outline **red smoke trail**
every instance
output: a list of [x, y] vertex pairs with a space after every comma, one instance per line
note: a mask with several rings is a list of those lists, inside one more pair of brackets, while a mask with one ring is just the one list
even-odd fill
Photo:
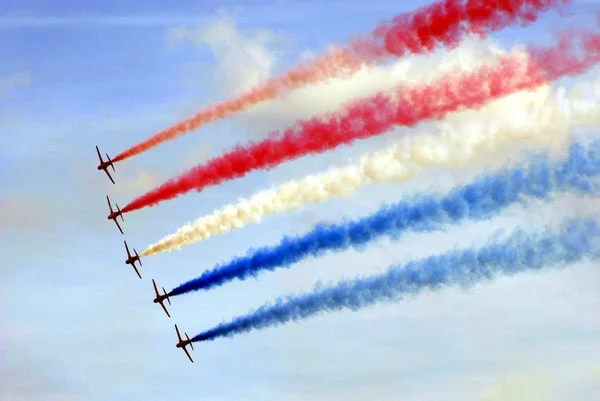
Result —
[[275, 98], [285, 91], [311, 84], [335, 76], [356, 72], [362, 63], [383, 60], [390, 56], [399, 57], [409, 54], [419, 54], [431, 51], [438, 45], [453, 47], [465, 36], [472, 33], [484, 36], [488, 33], [505, 27], [513, 23], [524, 25], [534, 21], [540, 13], [557, 6], [567, 4], [569, 0], [445, 0], [421, 8], [413, 12], [399, 15], [389, 22], [381, 23], [369, 36], [352, 40], [349, 47], [338, 49], [313, 61], [297, 67], [286, 73], [239, 95], [235, 98], [217, 103], [180, 122], [157, 133], [149, 138], [116, 156], [112, 161], [117, 162], [146, 151], [162, 143], [194, 130], [207, 123], [226, 117], [263, 101]]
[[600, 61], [600, 35], [589, 32], [563, 35], [555, 47], [541, 49], [531, 48], [527, 58], [506, 55], [496, 65], [488, 65], [473, 72], [455, 72], [442, 76], [431, 85], [410, 87], [401, 85], [396, 88], [396, 99], [380, 94], [373, 97], [358, 101], [324, 121], [318, 118], [299, 122], [282, 133], [276, 131], [267, 139], [260, 142], [252, 142], [244, 147], [238, 145], [233, 151], [213, 159], [166, 183], [131, 202], [122, 211], [129, 212], [170, 199], [194, 189], [200, 192], [204, 187], [218, 184], [224, 181], [243, 176], [250, 171], [260, 169], [269, 169], [283, 162], [311, 153], [319, 153], [342, 144], [351, 144], [354, 140], [382, 134], [394, 125], [412, 126], [425, 119], [440, 119], [450, 112], [481, 107], [487, 102], [518, 91], [530, 89], [563, 76], [578, 75]]

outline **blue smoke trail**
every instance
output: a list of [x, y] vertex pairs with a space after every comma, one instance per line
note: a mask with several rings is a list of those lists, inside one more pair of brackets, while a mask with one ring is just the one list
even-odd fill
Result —
[[351, 246], [360, 248], [370, 241], [384, 235], [396, 238], [409, 229], [419, 232], [438, 230], [445, 224], [458, 223], [468, 218], [477, 219], [486, 219], [501, 212], [504, 208], [527, 199], [548, 200], [552, 194], [558, 191], [574, 191], [580, 193], [590, 193], [595, 190], [589, 181], [600, 174], [600, 140], [588, 145], [575, 144], [570, 147], [568, 157], [561, 162], [552, 162], [547, 154], [535, 156], [527, 166], [521, 165], [511, 169], [503, 169], [498, 172], [481, 176], [468, 185], [455, 189], [445, 196], [437, 195], [425, 195], [393, 205], [386, 205], [373, 215], [354, 221], [330, 225], [320, 225], [307, 234], [299, 237], [284, 237], [279, 245], [249, 251], [246, 256], [237, 258], [228, 263], [206, 271], [199, 277], [182, 284], [171, 291], [169, 295], [178, 295], [201, 289], [207, 289], [221, 285], [236, 278], [242, 280], [266, 270], [273, 270], [277, 267], [286, 267], [309, 256], [318, 256], [328, 251], [339, 251]]
[[416, 295], [427, 290], [439, 290], [446, 286], [457, 285], [468, 288], [480, 282], [493, 279], [500, 274], [510, 275], [529, 270], [537, 270], [559, 264], [570, 264], [586, 258], [600, 259], [600, 226], [595, 219], [566, 220], [557, 232], [548, 231], [530, 235], [518, 230], [505, 241], [492, 243], [477, 250], [470, 249], [451, 252], [411, 262], [402, 267], [392, 267], [385, 273], [368, 277], [341, 281], [337, 285], [323, 289], [318, 287], [312, 293], [293, 295], [277, 299], [274, 304], [266, 304], [247, 315], [238, 317], [227, 323], [223, 323], [192, 338], [193, 342], [213, 340], [220, 337], [231, 337], [238, 334], [307, 318], [322, 312], [345, 309], [356, 310], [376, 303], [382, 300], [398, 301], [409, 295]]

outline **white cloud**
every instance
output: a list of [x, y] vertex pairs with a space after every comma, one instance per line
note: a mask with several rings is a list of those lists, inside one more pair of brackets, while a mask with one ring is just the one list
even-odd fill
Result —
[[222, 14], [196, 28], [189, 28], [182, 25], [167, 31], [167, 45], [172, 48], [189, 41], [199, 47], [208, 46], [215, 59], [209, 81], [218, 95], [223, 96], [233, 96], [242, 91], [247, 90], [267, 79], [273, 70], [278, 54], [272, 50], [272, 46], [277, 45], [282, 39], [270, 31], [264, 29], [239, 31], [234, 20], [226, 14]]

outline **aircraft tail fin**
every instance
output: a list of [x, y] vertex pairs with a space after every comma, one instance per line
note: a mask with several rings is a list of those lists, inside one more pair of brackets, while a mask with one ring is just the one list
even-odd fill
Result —
[[185, 335], [187, 339], [189, 342], [189, 344], [192, 350], [194, 350], [193, 344], [192, 343], [186, 331], [185, 334]]
[[162, 287], [164, 295], [166, 296], [166, 300], [168, 301], [169, 305], [171, 305], [171, 302], [166, 291], [164, 287]]
[[142, 265], [141, 258], [139, 256], [136, 250], [135, 249], [134, 247], [134, 252], [138, 259], [137, 259], [140, 264], [141, 267]]
[[116, 171], [113, 163], [111, 159], [107, 153], [106, 156], [109, 162], [110, 162], [110, 166], [112, 167], [113, 171]]

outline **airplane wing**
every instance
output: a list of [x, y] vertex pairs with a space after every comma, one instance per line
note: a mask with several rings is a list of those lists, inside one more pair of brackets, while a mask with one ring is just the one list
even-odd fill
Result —
[[178, 339], [181, 343], [182, 339], [180, 335], [180, 333], [176, 324], [175, 323], [175, 327], [178, 337]]
[[132, 266], [140, 279], [142, 279], [142, 278], [139, 272], [134, 263], [133, 262]]
[[186, 354], [192, 363], [194, 363], [194, 362], [188, 351], [184, 346], [183, 349]]
[[[154, 279], [152, 279], [153, 284], [157, 298], [159, 295], [156, 284]], [[178, 333], [177, 326], [176, 328], [176, 329]]]
[[124, 241], [124, 245], [125, 245], [128, 257], [129, 258], [131, 257], [130, 252], [128, 248], [128, 246], [125, 240]]
[[166, 313], [169, 318], [171, 318], [170, 314], [169, 313], [163, 303], [164, 302], [160, 302], [160, 304], [163, 309]]
[[104, 170], [107, 175], [113, 184], [115, 184], [115, 182], [111, 176], [107, 168], [106, 170]]
[[96, 144], [96, 148], [97, 152], [100, 162], [101, 165], [103, 162], [102, 157], [99, 150], [98, 146]]
[[108, 196], [106, 196], [107, 202], [109, 206], [110, 214], [114, 213], [113, 212], [113, 210]]
[[121, 234], [125, 234], [124, 233], [119, 224], [117, 220], [118, 219], [114, 219], [114, 221], [121, 233]]

